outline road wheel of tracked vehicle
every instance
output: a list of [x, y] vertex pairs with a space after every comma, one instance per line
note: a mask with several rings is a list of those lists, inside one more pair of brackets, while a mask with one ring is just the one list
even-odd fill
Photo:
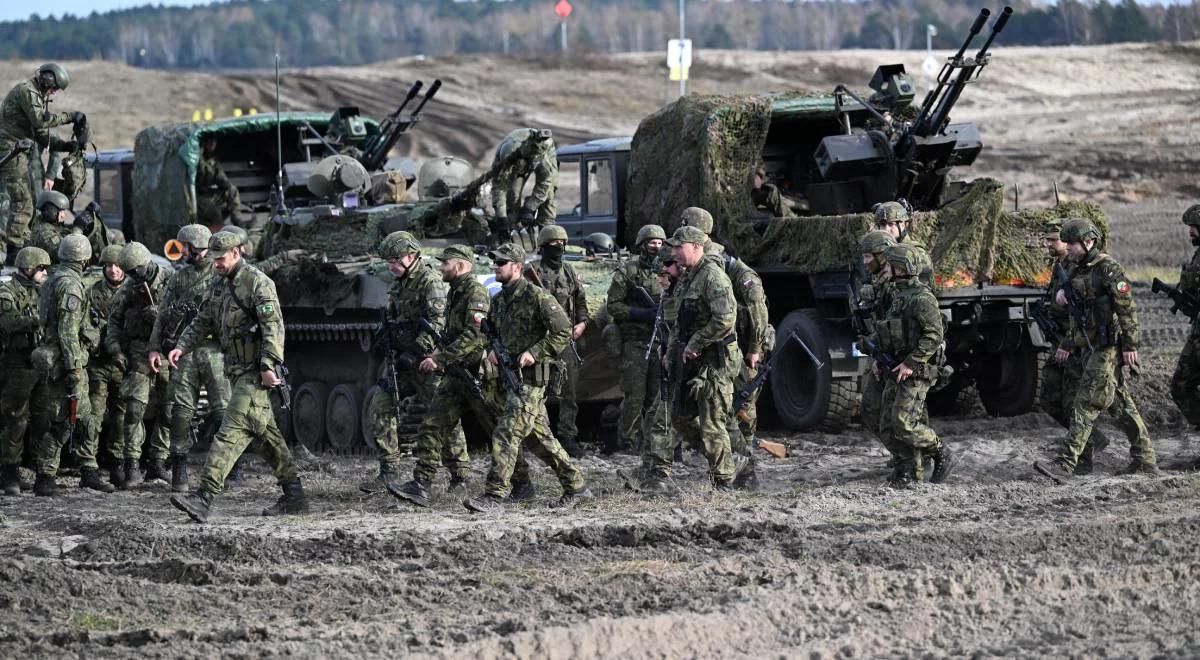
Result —
[[1036, 399], [1038, 387], [1038, 363], [1036, 350], [1027, 344], [1021, 346], [1019, 350], [985, 355], [981, 363], [977, 383], [980, 398], [987, 413], [997, 417], [1005, 417], [1023, 414], [1032, 410]]
[[379, 450], [374, 436], [375, 432], [371, 411], [371, 407], [375, 396], [388, 396], [387, 392], [383, 391], [378, 385], [372, 385], [363, 398], [360, 413], [361, 431], [364, 442], [369, 448]]
[[[791, 312], [781, 322], [776, 333], [780, 354], [769, 376], [771, 394], [775, 410], [784, 426], [790, 429], [800, 431], [822, 428], [830, 412], [848, 419], [853, 410], [841, 411], [838, 404], [831, 406], [834, 384], [826, 339], [822, 330], [822, 323], [815, 310], [804, 309]], [[795, 340], [784, 345], [784, 338], [794, 331], [824, 364], [819, 370], [804, 350]], [[839, 386], [839, 394], [845, 389]]]
[[339, 384], [331, 390], [326, 402], [325, 415], [326, 430], [330, 443], [335, 449], [348, 450], [358, 446], [361, 438], [361, 422], [362, 396], [359, 388], [352, 384]]
[[315, 451], [321, 449], [326, 439], [326, 405], [329, 389], [325, 383], [318, 381], [309, 381], [300, 386], [294, 393], [292, 405], [292, 425], [297, 441], [309, 449]]

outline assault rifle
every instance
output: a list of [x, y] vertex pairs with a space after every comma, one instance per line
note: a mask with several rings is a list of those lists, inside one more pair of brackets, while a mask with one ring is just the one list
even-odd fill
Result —
[[512, 393], [520, 394], [522, 385], [519, 364], [503, 344], [498, 328], [487, 319], [482, 321], [481, 328], [488, 340], [489, 347], [495, 356], [499, 365], [505, 388]]
[[1089, 351], [1093, 352], [1094, 348], [1087, 333], [1086, 316], [1083, 303], [1065, 270], [1060, 263], [1055, 263], [1053, 270], [1053, 278], [1059, 285], [1066, 299], [1069, 312], [1077, 324], [1080, 332], [1084, 338]]
[[882, 350], [875, 341], [870, 338], [870, 334], [857, 292], [851, 279], [851, 283], [847, 285], [852, 324], [854, 331], [860, 338], [860, 343], [866, 354], [870, 356], [883, 371], [890, 372], [901, 363], [895, 356]]
[[[448, 375], [452, 372], [461, 378], [468, 386], [472, 395], [482, 401], [486, 401], [480, 379], [461, 364], [451, 366], [446, 364], [445, 368]], [[436, 329], [428, 319], [422, 317], [419, 321], [420, 328], [432, 337], [439, 348], [444, 349], [446, 343], [443, 334]]]
[[78, 420], [78, 416], [79, 396], [72, 394], [67, 397], [66, 403], [67, 405], [67, 421], [69, 429], [69, 454], [74, 455], [76, 447], [76, 435]]
[[292, 398], [292, 387], [288, 382], [287, 377], [290, 373], [286, 366], [281, 363], [275, 367], [274, 372], [279, 382], [273, 389], [279, 393], [280, 399], [280, 410], [286, 410], [290, 409]]
[[169, 343], [172, 347], [178, 340], [185, 329], [192, 319], [199, 311], [199, 306], [191, 303], [176, 302], [172, 306], [174, 313], [178, 314], [179, 319], [175, 326], [165, 338], [164, 344]]
[[1195, 320], [1200, 311], [1200, 301], [1194, 296], [1178, 287], [1164, 283], [1158, 278], [1154, 278], [1152, 282], [1152, 294], [1164, 293], [1172, 300], [1173, 304], [1170, 310], [1173, 314], [1182, 311], [1187, 318]]
[[660, 365], [660, 384], [659, 388], [660, 400], [664, 402], [670, 401], [670, 376], [669, 369], [663, 364], [666, 353], [666, 345], [669, 334], [669, 329], [663, 315], [663, 304], [666, 298], [666, 292], [663, 293], [660, 300], [656, 302], [651, 294], [643, 286], [637, 286], [637, 290], [646, 304], [656, 308], [656, 314], [653, 324], [653, 330], [644, 356], [644, 360], [649, 360], [653, 350], [657, 346]]
[[[527, 276], [529, 280], [540, 288], [546, 289], [537, 271], [536, 267], [527, 264], [523, 270], [523, 276]], [[573, 355], [577, 367], [581, 367], [584, 363], [584, 360], [580, 354], [575, 340], [573, 336], [573, 331], [574, 325], [572, 322], [572, 335], [569, 339], [568, 346]], [[574, 321], [570, 318], [569, 321]]]
[[388, 380], [381, 382], [385, 389], [389, 390], [392, 400], [393, 411], [397, 419], [401, 419], [403, 410], [398, 375], [401, 369], [409, 370], [413, 365], [413, 358], [397, 350], [394, 337], [395, 333], [394, 325], [387, 313], [387, 307], [379, 309], [381, 320], [381, 324], [377, 341], [386, 358], [388, 366]]
[[391, 150], [405, 132], [420, 120], [420, 114], [424, 107], [435, 95], [442, 85], [441, 79], [436, 79], [422, 98], [417, 107], [407, 118], [402, 118], [403, 111], [408, 104], [420, 91], [423, 85], [422, 81], [416, 81], [409, 90], [400, 106], [381, 123], [379, 133], [373, 136], [363, 145], [363, 157], [361, 162], [368, 171], [378, 171], [382, 169]]
[[1030, 305], [1030, 316], [1034, 319], [1042, 334], [1051, 344], [1057, 345], [1061, 338], [1061, 330], [1058, 326], [1058, 324], [1049, 314], [1045, 300], [1039, 300]]
[[[760, 367], [757, 375], [744, 387], [735, 394], [733, 401], [735, 415], [743, 422], [750, 424], [751, 420], [746, 411], [751, 398], [765, 383], [778, 358], [783, 353], [782, 349], [791, 341], [796, 341], [803, 344], [796, 332], [792, 331], [772, 352], [768, 360]], [[786, 446], [780, 443], [755, 438], [756, 446], [779, 458], [785, 458], [787, 454]]]

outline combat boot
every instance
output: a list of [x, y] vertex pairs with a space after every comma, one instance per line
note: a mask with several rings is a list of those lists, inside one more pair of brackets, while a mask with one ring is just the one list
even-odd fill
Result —
[[13, 496], [19, 495], [21, 490], [20, 483], [19, 466], [15, 465], [6, 465], [2, 467], [2, 473], [0, 473], [0, 487], [4, 495]]
[[757, 486], [758, 481], [756, 470], [756, 462], [752, 455], [748, 457], [738, 457], [744, 459], [740, 462], [735, 462], [735, 471], [732, 483], [733, 488], [739, 490], [754, 490]]
[[120, 490], [124, 490], [127, 488], [126, 483], [126, 474], [125, 476], [123, 461], [117, 459], [109, 471], [110, 482], [114, 487]]
[[197, 490], [187, 494], [176, 494], [171, 496], [170, 500], [173, 506], [187, 514], [192, 520], [198, 523], [205, 523], [208, 519], [214, 495], [204, 490]]
[[33, 490], [34, 494], [38, 496], [57, 496], [59, 493], [58, 485], [54, 476], [41, 474], [37, 474]]
[[1074, 471], [1068, 470], [1059, 460], [1053, 460], [1049, 461], [1041, 461], [1035, 462], [1034, 467], [1036, 471], [1050, 478], [1060, 485], [1069, 482], [1074, 476]]
[[530, 482], [525, 482], [514, 485], [507, 499], [513, 502], [519, 502], [532, 500], [536, 497], [538, 492], [536, 486]]
[[301, 484], [300, 480], [297, 478], [280, 484], [284, 493], [273, 506], [263, 511], [262, 516], [291, 515], [309, 513], [309, 505]]
[[81, 468], [80, 487], [94, 490], [105, 493], [111, 493], [115, 491], [115, 487], [103, 479], [96, 468]]
[[1092, 474], [1094, 467], [1094, 448], [1089, 444], [1084, 450], [1080, 456], [1075, 469], [1074, 474], [1078, 476], [1084, 476]]
[[233, 488], [242, 486], [246, 483], [243, 468], [244, 455], [237, 460], [227, 476], [225, 480], [225, 488]]
[[387, 489], [392, 495], [416, 505], [424, 508], [428, 508], [430, 504], [430, 493], [431, 481], [420, 479], [414, 479], [395, 488], [389, 487]]
[[566, 453], [572, 458], [580, 458], [585, 456], [586, 452], [582, 445], [579, 444], [575, 438], [560, 438], [559, 440], [560, 444]]
[[455, 494], [465, 492], [469, 481], [467, 476], [451, 476], [446, 492], [449, 494]]
[[1157, 476], [1162, 474], [1156, 464], [1143, 462], [1139, 459], [1135, 459], [1128, 465], [1115, 473], [1120, 476], [1141, 474], [1146, 475]]
[[684, 451], [682, 443], [680, 443], [675, 446], [673, 453], [673, 463], [676, 465], [685, 465], [684, 455]]
[[550, 505], [551, 508], [561, 508], [576, 507], [591, 502], [595, 500], [595, 496], [590, 489], [585, 486], [582, 490], [569, 492], [565, 491], [558, 500]]
[[123, 472], [124, 472], [123, 489], [129, 489], [142, 482], [142, 477], [138, 463], [138, 459], [130, 458], [125, 458]]
[[393, 492], [402, 487], [398, 474], [393, 466], [381, 464], [379, 472], [374, 478], [360, 483], [359, 490], [367, 494], [374, 494], [384, 492]]
[[929, 479], [930, 483], [938, 484], [942, 483], [950, 476], [958, 462], [958, 458], [950, 449], [947, 445], [942, 444], [936, 453], [931, 456], [934, 462], [934, 468]]
[[649, 495], [673, 495], [676, 491], [666, 476], [654, 473], [650, 473], [641, 479], [637, 486], [637, 490], [642, 493]]
[[159, 481], [166, 483], [171, 481], [171, 477], [167, 470], [164, 459], [155, 457], [151, 459], [144, 479], [146, 482]]
[[887, 481], [888, 485], [897, 489], [907, 489], [916, 486], [915, 467], [913, 461], [907, 460], [901, 460], [893, 470]]
[[182, 493], [187, 492], [188, 480], [188, 457], [185, 453], [172, 456], [171, 475], [171, 487], [173, 492]]
[[486, 493], [480, 496], [466, 499], [463, 502], [464, 507], [473, 512], [479, 513], [496, 512], [502, 512], [505, 507], [502, 499], [495, 495]]

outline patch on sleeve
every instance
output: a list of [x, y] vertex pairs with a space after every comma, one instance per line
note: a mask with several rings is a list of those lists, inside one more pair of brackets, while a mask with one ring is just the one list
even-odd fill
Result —
[[468, 303], [468, 309], [480, 311], [485, 312], [487, 311], [488, 303], [488, 299], [476, 299], [478, 300], [473, 300]]
[[486, 313], [479, 311], [473, 311], [471, 315], [471, 320], [474, 325], [479, 326], [481, 325], [483, 320], [486, 318]]
[[1130, 291], [1130, 284], [1124, 280], [1119, 280], [1115, 286], [1115, 290], [1120, 294], [1124, 295], [1128, 295]]
[[267, 316], [272, 314], [274, 310], [274, 305], [270, 303], [265, 303], [257, 306], [257, 313], [261, 316]]
[[64, 306], [67, 311], [75, 312], [81, 307], [81, 300], [79, 297], [72, 295], [66, 295], [64, 302]]
[[753, 278], [749, 278], [742, 282], [742, 286], [746, 288], [750, 288], [753, 284]]

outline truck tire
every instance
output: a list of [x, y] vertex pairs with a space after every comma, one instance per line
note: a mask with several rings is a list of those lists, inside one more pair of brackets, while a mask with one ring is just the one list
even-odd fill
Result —
[[1008, 417], [1027, 413], [1033, 409], [1038, 393], [1038, 351], [1026, 343], [1019, 350], [984, 355], [976, 382], [982, 404], [989, 415], [996, 417]]
[[[783, 425], [790, 430], [801, 431], [843, 427], [853, 414], [854, 389], [853, 382], [845, 381], [851, 390], [848, 396], [840, 380], [835, 398], [831, 363], [821, 320], [816, 310], [803, 309], [790, 312], [777, 327], [777, 345], [781, 343], [793, 330], [824, 364], [819, 371], [802, 347], [793, 341], [784, 346], [769, 376], [770, 388], [775, 411]], [[826, 422], [831, 413], [833, 418]]]

